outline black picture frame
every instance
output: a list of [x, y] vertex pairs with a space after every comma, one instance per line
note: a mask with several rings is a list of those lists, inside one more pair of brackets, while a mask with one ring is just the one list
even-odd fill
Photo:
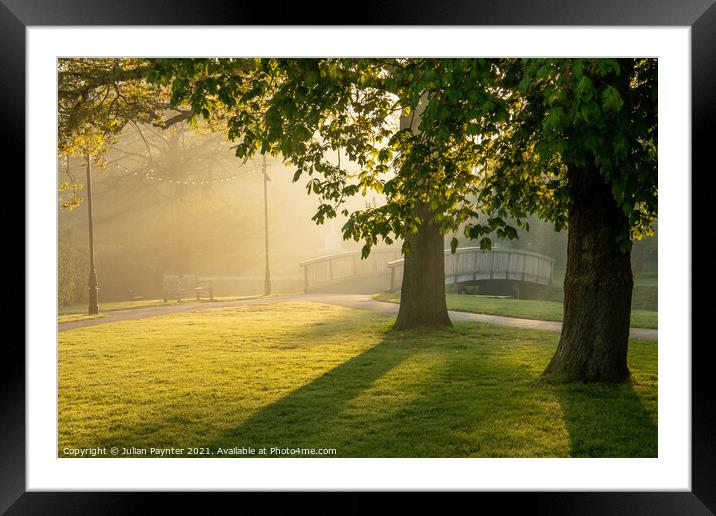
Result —
[[[392, 25], [687, 26], [691, 27], [692, 119], [692, 198], [695, 207], [710, 205], [707, 188], [693, 188], [693, 180], [713, 173], [711, 151], [716, 114], [716, 5], [713, 0], [515, 0], [499, 2], [487, 0], [454, 0], [398, 2], [378, 2], [367, 0], [359, 5], [349, 19], [354, 25]], [[21, 156], [17, 167], [24, 167], [24, 155], [17, 150], [25, 148], [25, 30], [27, 26], [128, 25], [341, 25], [335, 6], [322, 9], [294, 1], [284, 5], [203, 0], [97, 2], [90, 0], [0, 0], [0, 143], [6, 156]], [[476, 493], [481, 505], [490, 499], [504, 510], [518, 506], [530, 512], [556, 514], [712, 514], [716, 509], [716, 430], [713, 423], [716, 403], [710, 398], [715, 389], [709, 339], [692, 343], [692, 492], [509, 493]], [[6, 340], [0, 367], [0, 514], [115, 514], [143, 512], [147, 495], [158, 499], [168, 513], [173, 505], [190, 510], [189, 493], [91, 493], [25, 492], [25, 353], [18, 340]], [[367, 499], [354, 494], [335, 512], [350, 512], [371, 504], [371, 494]], [[211, 513], [213, 506], [227, 503], [228, 494], [201, 501], [201, 513]], [[313, 510], [330, 505], [324, 497], [304, 496], [300, 502]], [[693, 302], [693, 321], [708, 321], [707, 306]], [[700, 224], [707, 224], [692, 211], [692, 235], [711, 234]], [[21, 256], [12, 256], [7, 271], [21, 270]], [[415, 493], [409, 503], [424, 505], [422, 495]], [[700, 282], [691, 294], [709, 287]], [[692, 270], [698, 270], [692, 254]]]

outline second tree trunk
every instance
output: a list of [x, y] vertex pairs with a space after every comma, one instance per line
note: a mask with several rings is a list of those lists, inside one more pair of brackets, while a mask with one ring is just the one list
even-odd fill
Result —
[[564, 308], [563, 327], [557, 349], [544, 373], [545, 378], [558, 382], [621, 382], [628, 379], [627, 356], [633, 281], [629, 252], [620, 250], [619, 239], [628, 229], [628, 222], [624, 213], [614, 200], [610, 187], [606, 185], [598, 171], [591, 169], [572, 170], [568, 171], [568, 183], [573, 202], [568, 214], [568, 247], [567, 266], [564, 283]]
[[415, 212], [422, 220], [418, 232], [414, 237], [408, 238], [412, 249], [404, 260], [404, 271], [402, 283], [400, 307], [394, 329], [401, 330], [421, 327], [438, 328], [452, 325], [448, 315], [445, 294], [445, 288], [443, 234], [431, 223], [432, 215], [428, 206], [420, 202], [416, 207]]

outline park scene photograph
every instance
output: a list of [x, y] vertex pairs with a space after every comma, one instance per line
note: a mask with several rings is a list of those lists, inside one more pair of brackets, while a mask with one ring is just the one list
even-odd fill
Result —
[[425, 58], [417, 57], [237, 58], [64, 58], [57, 59], [57, 457], [72, 458], [653, 458], [658, 456], [658, 307], [657, 58]]

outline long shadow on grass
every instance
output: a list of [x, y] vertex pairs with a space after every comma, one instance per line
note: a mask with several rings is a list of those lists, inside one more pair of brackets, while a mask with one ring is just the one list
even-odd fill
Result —
[[[352, 358], [264, 408], [221, 437], [205, 444], [158, 441], [155, 437], [148, 438], [154, 447], [183, 446], [203, 446], [215, 449], [219, 447], [250, 447], [255, 448], [280, 446], [321, 447], [336, 446], [331, 439], [323, 439], [326, 429], [335, 430], [335, 426], [326, 425], [341, 409], [346, 403], [368, 388], [377, 380], [399, 365], [415, 351], [409, 347], [384, 340], [368, 350]], [[163, 414], [160, 418], [148, 417], [139, 425], [113, 432], [98, 444], [108, 448], [114, 446], [121, 447], [133, 445], [146, 447], [147, 437], [161, 433], [163, 427], [195, 424], [195, 416], [184, 414]]]
[[[254, 376], [261, 367], [277, 367], [287, 372], [298, 390], [292, 391], [291, 400], [287, 401], [284, 410], [294, 414], [293, 405], [296, 399], [299, 403], [307, 396], [313, 396], [313, 403], [323, 403], [324, 397], [330, 397], [330, 403], [325, 403], [320, 407], [325, 410], [340, 406], [342, 398], [349, 399], [403, 360], [409, 354], [408, 350], [392, 350], [387, 356], [383, 351], [381, 342], [375, 333], [383, 330], [389, 319], [366, 311], [349, 312], [328, 310], [324, 316], [297, 326], [287, 325], [275, 330], [272, 335], [263, 335], [257, 330], [256, 334], [244, 338], [249, 347], [244, 355], [241, 348], [237, 352], [237, 360], [250, 360], [252, 342], [260, 338], [266, 340], [260, 344], [263, 351], [276, 352], [273, 356], [265, 353], [253, 365], [259, 368], [249, 373]], [[166, 403], [159, 408], [153, 404], [132, 404], [128, 402], [117, 410], [129, 410], [142, 413], [138, 422], [111, 425], [101, 422], [96, 445], [107, 447], [188, 447], [196, 447], [204, 440], [214, 439], [217, 434], [207, 425], [201, 425], [202, 420], [228, 408], [212, 398], [201, 398], [201, 406], [195, 407], [184, 401], [194, 398], [195, 392], [191, 385], [182, 384], [168, 396], [166, 387], [173, 382], [172, 371], [183, 364], [184, 356], [191, 353], [193, 348], [206, 346], [182, 335], [170, 337], [177, 343], [165, 347], [164, 368], [153, 373], [162, 381], [158, 383], [145, 383], [145, 389], [157, 389], [156, 398], [166, 398]], [[325, 367], [318, 359], [312, 367], [304, 367], [306, 361], [315, 360], [316, 354], [314, 347], [341, 344], [341, 337], [355, 333], [356, 326], [366, 329], [366, 337], [377, 342], [375, 346], [350, 358], [354, 344], [347, 346], [343, 354], [347, 360], [335, 369], [324, 372]], [[251, 385], [262, 391], [271, 387], [271, 378], [264, 379], [264, 384], [251, 377]], [[220, 362], [216, 370], [207, 369], [206, 376], [221, 375], [230, 364]], [[201, 385], [194, 386], [197, 393], [206, 388], [206, 378], [201, 378]], [[284, 414], [279, 407], [278, 421], [293, 421], [292, 417], [283, 418]], [[347, 381], [341, 373], [333, 377], [347, 367], [351, 372]], [[301, 375], [292, 372], [292, 363], [301, 369]], [[233, 339], [230, 326], [224, 339]], [[273, 404], [274, 400], [268, 399], [267, 404]], [[245, 390], [250, 397], [251, 391]]]
[[564, 414], [564, 419], [571, 442], [571, 456], [576, 457], [617, 457], [621, 458], [648, 457], [658, 457], [658, 431], [657, 426], [631, 384], [622, 385], [591, 385], [577, 384], [554, 387]]
[[426, 335], [419, 332], [388, 335], [381, 343], [263, 409], [208, 446], [212, 448], [242, 446], [257, 448], [335, 448], [341, 457], [553, 457], [563, 456], [626, 457], [656, 456], [656, 427], [631, 386], [580, 385], [555, 387], [538, 382], [539, 376], [554, 348], [550, 341], [540, 340], [516, 342], [512, 334], [500, 332], [488, 336], [489, 329], [485, 328], [477, 335], [459, 328]]
[[270, 447], [334, 447], [320, 437], [325, 431], [330, 420], [351, 400], [370, 387], [373, 383], [406, 360], [415, 351], [409, 347], [396, 345], [396, 342], [384, 339], [372, 348], [350, 359], [281, 399], [266, 407], [234, 429], [227, 432], [220, 438], [206, 445], [214, 449], [218, 447], [249, 446], [255, 448]]
[[[291, 348], [293, 340], [300, 340], [302, 346], [325, 343], [330, 340], [340, 342], [341, 338], [354, 333], [356, 327], [373, 329], [386, 326], [391, 316], [384, 316], [365, 310], [355, 310], [317, 303], [312, 303], [314, 309], [322, 315], [317, 318], [297, 324], [291, 324], [276, 326], [272, 325], [269, 332], [263, 331], [257, 326], [256, 332], [264, 341], [272, 340], [271, 346], [280, 349]], [[232, 316], [235, 312], [265, 316], [271, 318], [275, 317], [272, 309], [279, 304], [285, 308], [295, 304], [300, 311], [305, 303], [286, 301], [274, 305], [255, 305], [240, 309], [227, 309], [221, 312], [227, 316]], [[241, 319], [236, 319], [236, 325], [243, 324]]]
[[262, 410], [208, 446], [214, 449], [218, 447], [289, 448], [336, 448], [338, 456], [351, 457], [549, 456], [566, 454], [566, 442], [550, 448], [551, 428], [542, 428], [539, 423], [545, 419], [540, 406], [545, 397], [559, 416], [559, 406], [550, 390], [533, 391], [537, 370], [527, 370], [522, 363], [512, 364], [503, 360], [510, 336], [487, 340], [457, 329], [425, 334], [418, 332], [388, 335], [381, 343]]
[[[555, 387], [537, 381], [554, 349], [554, 339], [542, 333], [503, 329], [469, 323], [457, 323], [455, 328], [437, 332], [406, 332], [387, 335], [377, 344], [319, 376], [311, 378], [283, 397], [271, 402], [216, 439], [215, 434], [193, 435], [191, 443], [177, 442], [160, 443], [152, 441], [154, 446], [199, 446], [201, 437], [211, 449], [236, 447], [269, 448], [335, 448], [341, 457], [497, 457], [614, 456], [619, 457], [656, 456], [656, 427], [631, 386], [580, 385]], [[200, 414], [164, 414], [144, 419], [143, 424], [108, 435], [106, 445], [126, 445], [144, 434], [146, 440], [168, 426], [176, 427], [180, 436], [182, 426], [201, 424]], [[330, 324], [312, 325], [310, 333], [335, 335], [333, 325], [342, 321], [338, 316]]]

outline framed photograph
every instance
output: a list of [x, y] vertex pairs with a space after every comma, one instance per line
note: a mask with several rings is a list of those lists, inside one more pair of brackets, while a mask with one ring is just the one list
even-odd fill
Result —
[[713, 169], [708, 150], [716, 100], [716, 8], [711, 0], [680, 2], [455, 2], [388, 9], [388, 4], [362, 6], [355, 19], [306, 18], [305, 5], [273, 9], [215, 3], [104, 5], [0, 0], [1, 67], [6, 156], [25, 148], [25, 349], [11, 343], [3, 374], [0, 510], [9, 514], [125, 512], [141, 509], [141, 492], [170, 492], [164, 499], [186, 505], [180, 491], [468, 491], [549, 514], [709, 514], [716, 510], [713, 385], [708, 344], [692, 337], [692, 319], [709, 320], [692, 296], [692, 234], [708, 234], [690, 208], [710, 205], [691, 181]]

